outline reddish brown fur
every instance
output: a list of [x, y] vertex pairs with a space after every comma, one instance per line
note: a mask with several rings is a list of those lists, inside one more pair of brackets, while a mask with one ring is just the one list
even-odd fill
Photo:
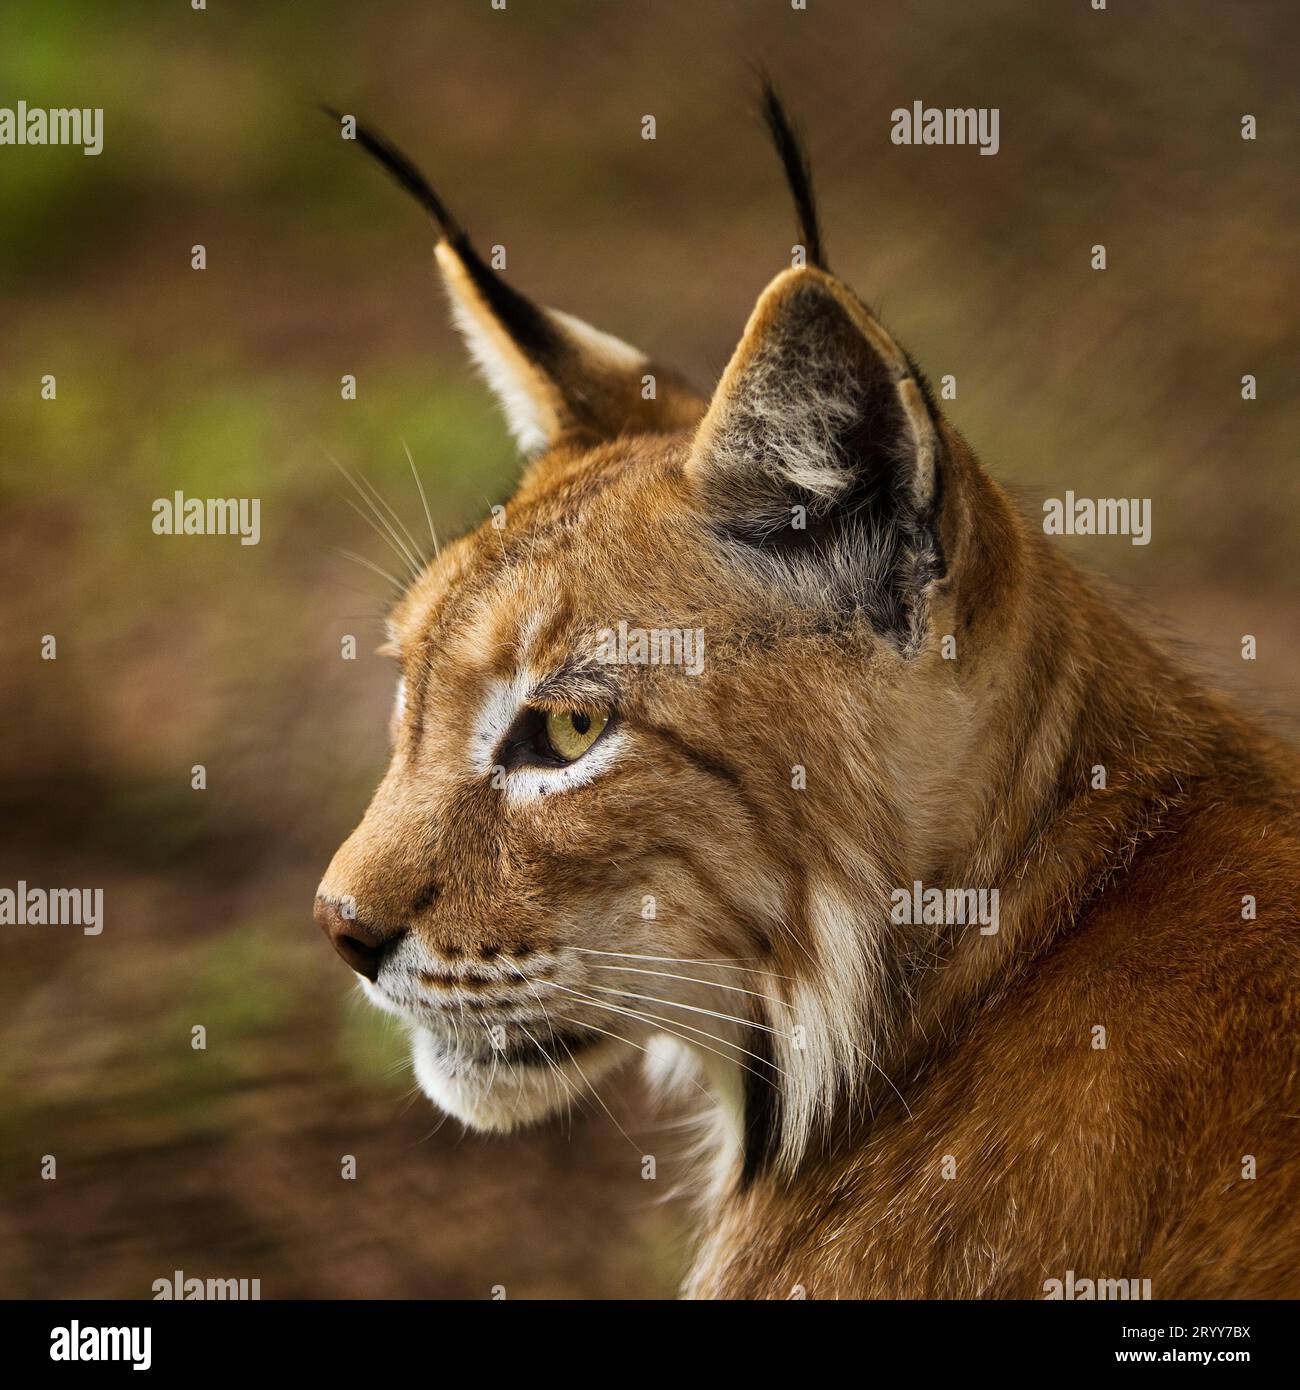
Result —
[[[788, 1297], [797, 1285], [811, 1297], [1043, 1297], [1045, 1281], [1066, 1276], [1150, 1278], [1154, 1297], [1285, 1297], [1299, 1294], [1300, 1182], [1297, 1028], [1300, 1023], [1300, 862], [1294, 753], [1196, 689], [1163, 653], [1145, 641], [1028, 527], [1008, 523], [1008, 505], [967, 460], [969, 482], [996, 515], [997, 549], [981, 549], [953, 600], [958, 613], [969, 589], [973, 639], [1003, 651], [1005, 684], [990, 733], [989, 781], [976, 794], [983, 829], [939, 882], [1016, 884], [997, 942], [969, 936], [919, 990], [913, 1017], [886, 1067], [903, 1098], [881, 1089], [868, 1132], [809, 1162], [793, 1182], [769, 1181], [721, 1203], [689, 1286], [696, 1296]], [[1023, 776], [1034, 747], [1051, 749], [1038, 787]], [[1108, 767], [1109, 790], [1090, 792], [1087, 772], [1097, 762]], [[1242, 920], [1245, 894], [1258, 898], [1259, 919]], [[1258, 1178], [1242, 1179], [1245, 1156], [1256, 1156]], [[1095, 1024], [1109, 1033], [1104, 1051], [1091, 1046]], [[941, 1175], [946, 1155], [956, 1160], [956, 1178]]]
[[[559, 434], [526, 474], [501, 530], [489, 524], [449, 548], [400, 602], [392, 625], [409, 695], [387, 777], [320, 887], [325, 905], [349, 896], [380, 934], [406, 930], [425, 989], [412, 1020], [440, 1037], [442, 998], [462, 985], [475, 1010], [512, 1028], [531, 997], [556, 1012], [640, 1046], [665, 1030], [694, 1052], [728, 1110], [756, 1045], [800, 1023], [812, 1036], [805, 1085], [833, 1078], [806, 1131], [750, 1162], [723, 1146], [689, 1293], [719, 1297], [996, 1296], [1040, 1297], [1052, 1278], [1150, 1278], [1155, 1296], [1294, 1295], [1300, 1244], [1297, 1065], [1300, 886], [1295, 753], [1201, 691], [1025, 521], [949, 426], [931, 423], [901, 353], [838, 281], [810, 269], [780, 276], [762, 299], [701, 429], [683, 428], [683, 397], [675, 390], [662, 418], [623, 409], [615, 368], [600, 370], [610, 427], [602, 445]], [[834, 594], [842, 576], [794, 589], [720, 536], [745, 439], [720, 461], [754, 362], [799, 363], [812, 302], [825, 314], [816, 349], [842, 341], [847, 360], [893, 387], [924, 500], [933, 458], [944, 573], [924, 582], [916, 642], [888, 638]], [[591, 779], [527, 801], [492, 788], [470, 745], [475, 717], [520, 672], [543, 684], [589, 651], [593, 631], [617, 623], [705, 629], [709, 665], [697, 679], [663, 668], [611, 669], [618, 756]], [[1001, 930], [891, 926], [888, 892], [913, 882], [1001, 888]], [[657, 1004], [602, 990], [601, 955], [685, 961], [642, 988]], [[445, 1103], [484, 1128], [510, 1124], [473, 1074]], [[566, 1099], [540, 1068], [523, 1119], [535, 1119]], [[780, 1051], [786, 1117], [801, 1055]], [[570, 385], [545, 383], [552, 429]], [[751, 1085], [745, 1119], [761, 1113], [766, 1092]], [[833, 1073], [832, 1055], [857, 1057], [851, 1077]], [[760, 962], [726, 977], [716, 958]], [[637, 913], [646, 893], [660, 904], [652, 922]], [[1258, 899], [1258, 920], [1242, 920], [1244, 894]], [[791, 790], [794, 766], [808, 769], [807, 790]]]

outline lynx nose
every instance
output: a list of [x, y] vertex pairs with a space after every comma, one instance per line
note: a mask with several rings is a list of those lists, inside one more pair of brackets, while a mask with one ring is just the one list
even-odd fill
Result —
[[314, 918], [338, 953], [349, 967], [372, 982], [376, 982], [383, 959], [405, 934], [405, 928], [387, 930], [365, 923], [356, 917], [345, 915], [338, 900], [317, 895], [314, 908]]

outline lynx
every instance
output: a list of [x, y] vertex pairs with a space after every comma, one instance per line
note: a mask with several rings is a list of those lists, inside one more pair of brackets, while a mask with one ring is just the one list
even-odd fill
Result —
[[[716, 389], [708, 396], [622, 341], [527, 299], [492, 271], [412, 162], [364, 127], [358, 140], [429, 212], [451, 311], [528, 461], [504, 516], [445, 547], [395, 602], [387, 647], [400, 672], [387, 774], [319, 885], [315, 916], [372, 1001], [409, 1024], [418, 1083], [435, 1103], [477, 1130], [502, 1131], [544, 1119], [640, 1056], [658, 1081], [708, 1096], [712, 1155], [688, 1297], [1042, 1297], [1070, 1271], [1149, 1282], [1155, 1298], [1300, 1294], [1298, 761], [1293, 749], [1202, 688], [1087, 579], [975, 459], [903, 348], [826, 264], [804, 148], [769, 88], [763, 108], [794, 195], [801, 251], [762, 293]], [[599, 661], [597, 639], [620, 626], [702, 633], [702, 668]], [[999, 892], [997, 931], [955, 920], [891, 921], [892, 897], [914, 887]]]

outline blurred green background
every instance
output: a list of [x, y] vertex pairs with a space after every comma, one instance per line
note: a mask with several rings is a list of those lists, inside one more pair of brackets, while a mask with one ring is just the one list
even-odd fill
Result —
[[[7, 0], [0, 18], [0, 105], [105, 107], [105, 151], [0, 147], [0, 805], [0, 885], [103, 886], [105, 932], [8, 927], [0, 988], [0, 1294], [146, 1297], [159, 1276], [260, 1277], [264, 1296], [623, 1296], [671, 1294], [688, 1253], [672, 1131], [647, 1108], [632, 1077], [605, 1092], [626, 1137], [602, 1111], [504, 1142], [463, 1135], [413, 1093], [401, 1034], [359, 1001], [309, 916], [317, 876], [362, 809], [385, 761], [391, 672], [373, 655], [386, 585], [336, 553], [343, 546], [387, 566], [384, 549], [347, 506], [333, 458], [366, 475], [417, 531], [423, 516], [402, 449], [411, 446], [441, 531], [464, 529], [507, 493], [517, 468], [503, 427], [447, 327], [423, 218], [314, 108], [322, 100], [370, 118], [410, 150], [483, 246], [505, 244], [514, 282], [713, 383], [764, 283], [789, 260], [792, 215], [753, 113], [752, 62], [767, 64], [809, 136], [832, 265], [881, 311], [932, 377], [957, 377], [951, 414], [995, 474], [1030, 495], [1150, 496], [1155, 537], [1144, 549], [1118, 537], [1068, 543], [1084, 564], [1118, 582], [1218, 680], [1287, 718], [1300, 702], [1296, 625], [1297, 31], [1291, 3], [1014, 3], [610, 3], [462, 0], [345, 3]], [[262, 544], [152, 535], [151, 501], [175, 492], [262, 499]], [[913, 102], [1000, 107], [1002, 151], [891, 146], [889, 112]], [[1243, 671], [1241, 634], [1258, 636], [1260, 659]], [[640, 1153], [659, 1155], [659, 1181], [641, 1181]], [[341, 1155], [357, 1155], [358, 1181], [339, 1180]], [[1242, 114], [1257, 116], [1259, 140], [1241, 141]], [[1109, 269], [1090, 269], [1092, 244], [1107, 245]], [[340, 400], [343, 373], [357, 375], [358, 399]], [[42, 635], [58, 637], [57, 661], [40, 660]], [[1239, 397], [1246, 372], [1258, 376], [1259, 400]], [[43, 1154], [57, 1156], [58, 1180], [40, 1180]], [[208, 1028], [207, 1051], [190, 1050], [192, 1025]], [[357, 635], [359, 659], [340, 659], [343, 635]]]

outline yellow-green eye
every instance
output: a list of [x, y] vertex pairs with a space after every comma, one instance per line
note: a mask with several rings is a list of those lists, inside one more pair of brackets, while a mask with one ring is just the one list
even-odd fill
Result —
[[559, 713], [547, 711], [545, 723], [546, 735], [551, 748], [555, 755], [568, 762], [574, 761], [590, 748], [609, 722], [609, 710], [592, 710], [582, 711], [572, 710]]

